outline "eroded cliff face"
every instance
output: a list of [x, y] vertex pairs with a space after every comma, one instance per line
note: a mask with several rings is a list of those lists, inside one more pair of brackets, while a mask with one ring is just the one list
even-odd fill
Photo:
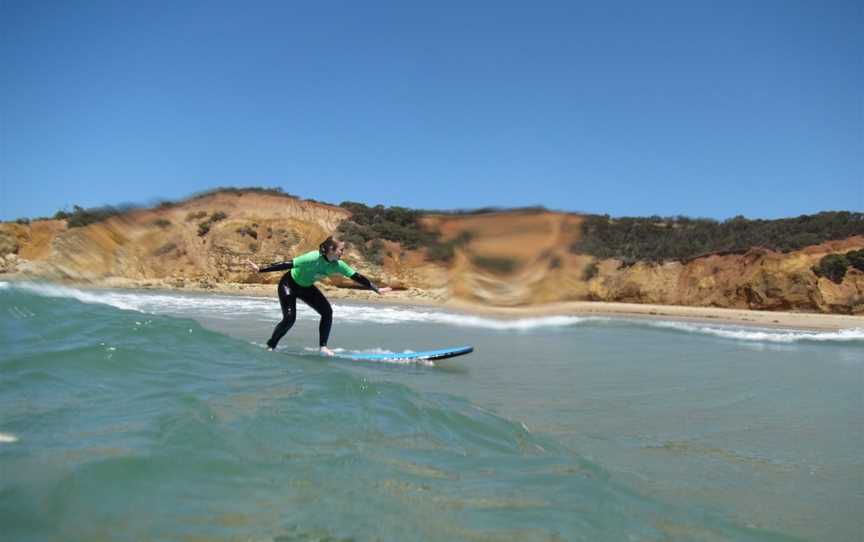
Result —
[[[313, 240], [325, 237], [324, 232], [332, 231], [348, 214], [339, 208], [290, 199], [246, 193], [242, 195], [218, 194], [171, 207], [135, 211], [84, 227], [67, 229], [65, 221], [43, 221], [24, 226], [13, 224], [0, 224], [0, 238], [14, 236], [19, 244], [17, 270], [45, 278], [96, 281], [112, 277], [135, 279], [170, 279], [181, 283], [185, 281], [242, 281], [247, 274], [242, 268], [242, 259], [257, 259], [258, 252], [271, 257], [288, 256], [297, 251], [312, 248]], [[215, 213], [223, 213], [227, 218], [212, 223], [206, 235], [199, 235], [199, 225]]]
[[[864, 247], [864, 236], [828, 242], [786, 254], [755, 247], [745, 254], [711, 255], [687, 262], [643, 263], [627, 266], [615, 259], [597, 261], [589, 255], [571, 253], [569, 249], [579, 238], [583, 219], [576, 215], [557, 213], [500, 213], [466, 217], [429, 217], [428, 226], [438, 228], [450, 239], [469, 231], [471, 240], [461, 247], [453, 264], [447, 269], [451, 296], [496, 305], [512, 306], [574, 300], [585, 300], [731, 308], [857, 314], [864, 314], [864, 273], [850, 268], [841, 285], [816, 276], [811, 269], [826, 254], [844, 253]], [[510, 260], [509, 266], [494, 263]]]
[[[444, 293], [441, 296], [499, 306], [516, 306], [575, 300], [587, 300], [753, 309], [864, 314], [864, 273], [851, 268], [840, 285], [816, 276], [811, 269], [824, 255], [864, 248], [864, 236], [829, 242], [786, 254], [755, 248], [744, 254], [706, 256], [686, 263], [638, 263], [629, 267], [614, 259], [598, 261], [588, 255], [572, 253], [570, 248], [579, 239], [582, 216], [549, 212], [504, 212], [479, 215], [424, 217], [424, 226], [441, 232], [443, 241], [464, 237], [451, 262], [435, 262], [426, 257], [426, 250], [406, 250], [397, 243], [385, 242], [381, 265], [365, 261], [356, 247], [349, 247], [346, 257], [353, 267], [383, 284]], [[314, 248], [350, 215], [345, 209], [319, 203], [252, 192], [216, 194], [168, 207], [135, 211], [90, 226], [68, 229], [64, 221], [41, 221], [28, 225], [0, 223], [0, 271], [18, 276], [85, 282], [104, 282], [118, 277], [135, 281], [155, 280], [170, 286], [205, 286], [220, 283], [274, 283], [280, 274], [257, 275], [249, 272], [243, 262], [247, 258], [260, 263], [282, 261]], [[200, 227], [218, 212], [226, 218], [209, 222], [209, 229], [202, 236]], [[334, 285], [349, 286], [353, 283], [334, 277]]]
[[801, 311], [852, 314], [864, 314], [864, 273], [850, 268], [842, 283], [838, 285], [825, 278], [819, 278], [810, 270], [823, 256], [833, 253], [843, 253], [864, 247], [864, 237], [859, 236], [841, 241], [833, 241], [785, 254], [756, 247], [741, 255], [708, 256], [685, 263], [648, 264], [643, 262], [626, 268], [616, 261], [605, 261], [603, 271], [590, 282], [590, 298], [596, 300], [766, 310]]

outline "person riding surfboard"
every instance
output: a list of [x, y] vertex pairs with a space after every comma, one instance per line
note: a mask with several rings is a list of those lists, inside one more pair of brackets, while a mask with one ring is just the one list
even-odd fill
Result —
[[318, 250], [311, 251], [284, 262], [272, 264], [263, 268], [248, 259], [244, 261], [255, 271], [261, 273], [287, 270], [280, 280], [278, 286], [278, 294], [283, 316], [282, 320], [277, 324], [267, 344], [270, 351], [274, 350], [282, 337], [291, 329], [296, 319], [296, 299], [301, 299], [320, 315], [319, 332], [319, 347], [322, 354], [329, 356], [336, 355], [327, 345], [332, 324], [332, 309], [327, 299], [314, 284], [317, 280], [338, 273], [353, 280], [365, 288], [381, 294], [391, 291], [389, 287], [377, 287], [369, 279], [357, 272], [341, 259], [345, 244], [330, 236], [321, 243]]

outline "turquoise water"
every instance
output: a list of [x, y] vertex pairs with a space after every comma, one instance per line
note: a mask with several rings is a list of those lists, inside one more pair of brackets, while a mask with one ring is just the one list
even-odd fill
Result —
[[0, 524], [7, 540], [860, 540], [864, 502], [864, 331], [812, 333], [675, 323], [561, 317], [503, 322], [418, 308], [336, 303], [332, 346], [340, 351], [404, 351], [472, 343], [476, 353], [435, 365], [322, 360], [309, 348], [317, 343], [316, 316], [301, 306], [298, 322], [274, 354], [261, 348], [280, 313], [275, 299], [0, 284]]

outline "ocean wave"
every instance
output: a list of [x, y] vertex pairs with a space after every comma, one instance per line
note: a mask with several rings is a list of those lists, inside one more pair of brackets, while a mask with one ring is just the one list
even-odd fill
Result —
[[[120, 297], [107, 292], [95, 291], [88, 291], [76, 288], [46, 283], [19, 282], [14, 284], [14, 289], [44, 297], [75, 299], [84, 303], [108, 305], [125, 310], [132, 310], [142, 312], [132, 304], [126, 302]], [[7, 283], [3, 283], [8, 285], [6, 289], [12, 288]]]
[[[192, 295], [180, 293], [141, 292], [137, 291], [91, 290], [46, 283], [19, 282], [14, 284], [14, 289], [44, 297], [75, 299], [83, 303], [107, 305], [115, 308], [149, 314], [166, 314], [186, 316], [205, 315], [209, 317], [221, 317], [228, 319], [246, 316], [251, 314], [277, 317], [281, 312], [278, 302], [274, 299], [238, 296], [228, 296], [212, 294], [202, 294]], [[298, 316], [310, 318], [316, 316], [312, 310], [298, 307]]]
[[690, 333], [708, 335], [722, 338], [746, 341], [780, 343], [793, 343], [805, 341], [826, 342], [843, 342], [864, 341], [864, 328], [853, 328], [834, 331], [808, 331], [789, 329], [778, 329], [737, 326], [703, 325], [683, 322], [661, 321], [642, 321], [641, 323], [656, 327]]
[[572, 326], [591, 321], [603, 320], [603, 318], [570, 316], [555, 316], [513, 319], [504, 320], [435, 310], [427, 310], [415, 308], [368, 306], [352, 305], [337, 305], [340, 319], [346, 321], [390, 324], [399, 323], [428, 323], [506, 331], [529, 330], [541, 328], [552, 328]]
[[[282, 314], [277, 298], [204, 294], [192, 295], [180, 293], [140, 292], [119, 292], [111, 290], [89, 290], [46, 283], [31, 283], [23, 282], [14, 284], [16, 289], [45, 297], [70, 298], [86, 303], [108, 305], [116, 308], [154, 314], [179, 314], [187, 316], [204, 315], [210, 318], [232, 319], [249, 316], [277, 318]], [[556, 316], [504, 320], [411, 307], [333, 303], [334, 310], [342, 322], [387, 324], [410, 323], [426, 323], [508, 331], [527, 330], [573, 326], [584, 322], [604, 320], [596, 317]], [[297, 314], [299, 319], [318, 319], [318, 315], [303, 303], [298, 301]]]
[[[864, 328], [855, 328], [836, 331], [814, 331], [684, 322], [664, 320], [631, 319], [624, 317], [579, 316], [565, 315], [524, 318], [503, 319], [463, 314], [412, 306], [367, 305], [355, 303], [332, 303], [340, 323], [393, 324], [431, 324], [500, 331], [529, 331], [565, 328], [589, 324], [612, 324], [643, 325], [691, 334], [707, 335], [727, 339], [753, 342], [786, 344], [801, 342], [849, 342], [864, 341]], [[282, 313], [276, 298], [225, 295], [101, 290], [89, 290], [46, 283], [14, 283], [0, 282], [0, 290], [13, 288], [45, 297], [71, 298], [85, 303], [109, 305], [120, 309], [152, 314], [169, 314], [193, 317], [200, 316], [230, 320], [241, 318], [253, 318], [278, 319]], [[318, 315], [304, 303], [298, 302], [297, 318], [303, 320], [318, 320]]]

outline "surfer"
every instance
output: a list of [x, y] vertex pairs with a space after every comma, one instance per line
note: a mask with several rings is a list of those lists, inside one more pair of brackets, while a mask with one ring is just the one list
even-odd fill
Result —
[[245, 262], [258, 273], [288, 270], [280, 280], [278, 286], [278, 294], [283, 316], [282, 320], [277, 324], [267, 345], [270, 350], [274, 350], [280, 340], [292, 327], [296, 319], [296, 301], [298, 297], [322, 316], [319, 324], [319, 345], [321, 353], [328, 356], [336, 355], [327, 346], [332, 323], [332, 309], [327, 299], [314, 284], [316, 280], [338, 273], [350, 278], [365, 288], [381, 294], [391, 291], [389, 287], [378, 288], [369, 279], [357, 272], [341, 259], [344, 249], [344, 242], [339, 241], [330, 236], [320, 244], [319, 249], [298, 256], [289, 261], [272, 264], [263, 268], [247, 259]]

